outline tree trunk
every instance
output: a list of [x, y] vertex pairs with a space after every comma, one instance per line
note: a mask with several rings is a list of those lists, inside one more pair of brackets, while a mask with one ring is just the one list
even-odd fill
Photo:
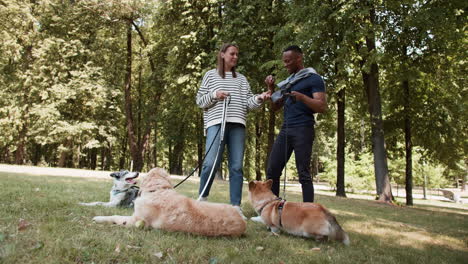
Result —
[[378, 85], [378, 68], [376, 63], [371, 64], [371, 73], [369, 74], [363, 72], [364, 86], [365, 84], [368, 99], [370, 118], [371, 116], [371, 125], [372, 133], [371, 137], [374, 160], [374, 167], [375, 171], [377, 195], [381, 201], [391, 202], [392, 200], [391, 188], [389, 180], [388, 171], [387, 157], [385, 145], [381, 108], [380, 95]]
[[465, 171], [464, 175], [462, 179], [462, 191], [466, 191], [468, 188], [468, 158], [466, 158], [464, 159], [465, 167]]
[[[21, 114], [21, 128], [19, 132], [15, 154], [15, 164], [20, 165], [24, 163], [25, 159], [25, 154], [26, 138], [28, 130], [29, 108], [30, 108], [29, 99], [29, 92], [30, 88], [23, 84], [23, 88], [22, 86], [24, 92], [22, 98], [22, 103], [25, 107]], [[24, 59], [25, 63], [23, 68], [25, 72], [30, 68], [33, 62], [33, 58], [32, 53], [33, 46], [29, 45], [25, 47], [24, 54]], [[33, 31], [33, 26], [30, 22], [29, 28]]]
[[15, 153], [15, 164], [21, 165], [24, 163], [25, 155], [26, 136], [27, 130], [26, 120], [23, 120], [22, 128], [21, 129], [19, 133], [17, 147]]
[[170, 174], [182, 175], [183, 173], [182, 165], [183, 163], [183, 156], [185, 145], [183, 140], [184, 136], [182, 134], [181, 138], [178, 138], [170, 154], [169, 159], [170, 169], [169, 167]]
[[97, 153], [98, 149], [97, 148], [93, 148], [90, 150], [89, 157], [89, 167], [91, 170], [95, 170], [97, 165]]
[[127, 52], [126, 57], [127, 57], [124, 92], [125, 96], [125, 112], [127, 124], [128, 143], [130, 149], [130, 153], [133, 163], [133, 171], [141, 171], [143, 167], [144, 163], [143, 159], [145, 150], [147, 145], [150, 132], [150, 125], [148, 125], [142, 137], [139, 137], [136, 129], [133, 117], [132, 100], [131, 92], [132, 86], [131, 82], [132, 78], [132, 25], [133, 21], [128, 21], [127, 30]]
[[72, 144], [70, 140], [65, 140], [63, 144], [63, 149], [60, 153], [59, 161], [58, 162], [57, 166], [63, 168], [67, 166], [67, 162], [69, 154], [69, 153], [71, 150], [71, 146]]
[[152, 167], [157, 167], [158, 163], [157, 147], [158, 141], [157, 127], [157, 123], [155, 122], [154, 134], [153, 139], [153, 151], [152, 149], [153, 154], [152, 161], [153, 159]]
[[345, 88], [342, 88], [337, 94], [337, 116], [338, 114], [337, 123], [337, 173], [336, 196], [346, 197], [345, 186]]
[[406, 205], [413, 205], [413, 199], [412, 190], [413, 186], [412, 167], [412, 144], [410, 110], [411, 112], [410, 101], [409, 80], [403, 80], [404, 100], [404, 110], [405, 116], [404, 120], [405, 140], [406, 164], [405, 168], [406, 176], [405, 180], [406, 200]]
[[268, 112], [269, 114], [268, 123], [268, 136], [267, 149], [267, 153], [265, 161], [265, 172], [267, 172], [268, 161], [272, 148], [275, 138], [275, 124], [276, 118], [275, 113], [272, 109], [271, 104]]
[[32, 164], [35, 166], [37, 166], [41, 159], [42, 155], [42, 146], [40, 144], [34, 143], [33, 142], [34, 150], [32, 158]]
[[[379, 200], [391, 203], [393, 199], [389, 177], [384, 135], [382, 115], [381, 104], [381, 100], [379, 88], [379, 70], [376, 62], [371, 62], [370, 71], [368, 74], [365, 70], [362, 70], [362, 76], [368, 102], [368, 109], [370, 114], [372, 134], [371, 137], [374, 160], [374, 167], [375, 171], [377, 195]], [[370, 54], [376, 50], [374, 33], [368, 34], [365, 39], [368, 52]], [[372, 6], [369, 10], [369, 18], [372, 24], [375, 24], [375, 10]], [[361, 66], [363, 66], [365, 61], [361, 61]]]
[[121, 151], [119, 159], [119, 169], [121, 169], [125, 168], [126, 164], [127, 150], [127, 145], [128, 147], [127, 140], [128, 135], [126, 132], [123, 136], [121, 143]]

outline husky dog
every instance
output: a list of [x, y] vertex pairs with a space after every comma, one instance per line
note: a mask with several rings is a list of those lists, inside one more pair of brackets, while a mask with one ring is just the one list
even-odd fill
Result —
[[197, 201], [176, 192], [169, 180], [169, 175], [164, 169], [158, 168], [154, 168], [144, 177], [141, 183], [140, 195], [135, 201], [134, 212], [132, 216], [97, 216], [92, 219], [98, 223], [111, 223], [131, 227], [135, 226], [140, 227], [149, 227], [171, 231], [178, 231], [207, 236], [240, 236], [246, 231], [246, 223], [234, 206], [225, 204]]
[[108, 207], [127, 207], [132, 208], [134, 205], [134, 201], [138, 194], [139, 188], [136, 184], [136, 179], [140, 174], [137, 172], [131, 172], [124, 170], [119, 171], [111, 173], [110, 176], [114, 178], [114, 184], [110, 192], [110, 198], [109, 202], [99, 202], [81, 203], [78, 204], [88, 206], [93, 206], [100, 205]]
[[335, 218], [326, 208], [319, 204], [315, 203], [287, 202], [273, 194], [271, 190], [272, 179], [264, 182], [258, 181], [253, 181], [249, 183], [249, 198], [256, 212], [260, 215], [262, 222], [270, 228], [272, 232], [277, 233], [280, 229], [290, 234], [306, 237], [311, 237], [317, 240], [325, 240], [329, 238], [342, 242], [348, 246], [350, 242], [348, 236], [338, 223]]

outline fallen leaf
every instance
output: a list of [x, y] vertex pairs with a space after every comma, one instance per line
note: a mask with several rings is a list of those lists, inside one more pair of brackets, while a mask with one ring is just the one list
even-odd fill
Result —
[[264, 250], [264, 248], [260, 246], [256, 247], [257, 252], [258, 251], [260, 251]]
[[321, 251], [321, 248], [315, 247], [310, 250], [314, 251]]
[[36, 243], [32, 249], [33, 250], [38, 250], [43, 248], [44, 247], [44, 243], [40, 241]]
[[142, 247], [136, 246], [127, 245], [126, 248], [131, 249], [139, 249]]
[[163, 256], [163, 253], [161, 252], [157, 252], [153, 254], [155, 256], [159, 258], [160, 260]]
[[115, 247], [115, 252], [120, 253], [121, 252], [120, 248], [120, 244], [117, 244], [116, 249]]
[[19, 231], [23, 231], [24, 230], [29, 226], [31, 225], [30, 223], [25, 220], [21, 218], [19, 221], [18, 228]]

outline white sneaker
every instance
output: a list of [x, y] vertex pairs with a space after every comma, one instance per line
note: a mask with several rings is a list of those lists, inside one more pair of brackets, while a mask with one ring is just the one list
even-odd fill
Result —
[[201, 201], [208, 201], [208, 197], [202, 197], [198, 200]]
[[240, 206], [234, 206], [234, 207], [239, 213], [244, 220], [248, 220], [247, 219], [244, 215], [242, 211]]
[[262, 216], [258, 216], [254, 217], [251, 217], [250, 220], [255, 222], [264, 223], [262, 218], [260, 217]]

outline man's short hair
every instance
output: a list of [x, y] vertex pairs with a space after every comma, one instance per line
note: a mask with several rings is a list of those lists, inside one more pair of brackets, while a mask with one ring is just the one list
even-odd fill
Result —
[[293, 51], [300, 54], [304, 54], [303, 53], [300, 47], [296, 45], [292, 45], [290, 46], [289, 46], [283, 50], [283, 53], [289, 51]]

